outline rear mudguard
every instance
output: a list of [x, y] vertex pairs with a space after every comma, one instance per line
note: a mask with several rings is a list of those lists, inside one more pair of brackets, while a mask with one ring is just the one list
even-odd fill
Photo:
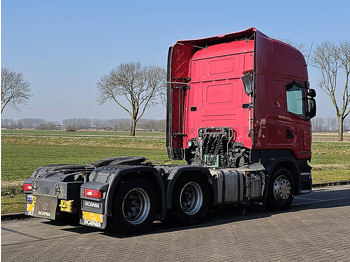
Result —
[[[182, 176], [188, 174], [198, 174], [199, 176], [203, 176], [207, 178], [209, 183], [210, 183], [212, 190], [213, 196], [212, 200], [213, 202], [212, 204], [216, 205], [218, 201], [218, 192], [217, 183], [215, 182], [213, 177], [210, 172], [209, 168], [205, 167], [195, 166], [173, 166], [168, 170], [169, 174], [167, 180], [168, 181], [167, 186], [167, 209], [171, 209], [172, 196], [174, 188], [174, 184], [175, 185], [177, 180]], [[163, 167], [164, 169], [167, 167]]]
[[[136, 176], [140, 177], [144, 177], [150, 180], [154, 185], [160, 201], [160, 207], [159, 212], [161, 217], [165, 215], [166, 207], [166, 200], [165, 187], [162, 179], [161, 174], [157, 169], [150, 166], [140, 166], [122, 165], [117, 166], [111, 166], [101, 167], [96, 169], [90, 174], [89, 178], [89, 182], [82, 184], [80, 194], [81, 199], [91, 200], [95, 201], [97, 200], [84, 196], [84, 191], [86, 188], [93, 189], [105, 192], [103, 196], [105, 200], [104, 203], [105, 204], [103, 213], [108, 216], [112, 216], [113, 210], [113, 201], [114, 193], [118, 185], [124, 178]], [[82, 206], [82, 211], [84, 208]]]

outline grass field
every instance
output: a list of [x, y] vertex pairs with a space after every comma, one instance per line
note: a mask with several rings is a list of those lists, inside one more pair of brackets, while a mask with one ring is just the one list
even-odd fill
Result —
[[344, 134], [344, 142], [337, 142], [337, 133], [314, 133], [312, 139], [313, 139], [312, 148], [312, 158], [311, 165], [313, 168], [313, 183], [333, 182], [345, 180], [350, 180], [350, 134]]
[[[75, 132], [53, 131], [21, 130], [2, 130], [1, 145], [1, 170], [2, 194], [1, 213], [20, 212], [24, 210], [24, 195], [20, 193], [22, 181], [29, 177], [36, 167], [49, 164], [69, 163], [78, 164], [87, 164], [99, 159], [115, 156], [147, 156], [152, 163], [163, 164], [170, 163], [179, 164], [185, 161], [173, 161], [168, 159], [165, 147], [165, 133], [150, 132], [146, 133], [137, 133], [137, 137], [129, 137], [127, 132]], [[313, 153], [311, 165], [313, 166], [313, 183], [332, 182], [350, 179], [350, 135], [345, 136], [346, 142], [336, 142], [336, 134], [320, 134], [313, 134]]]
[[48, 164], [68, 163], [85, 164], [91, 163], [99, 159], [108, 157], [129, 155], [134, 156], [146, 156], [151, 160], [158, 163], [163, 163], [168, 162], [168, 160], [164, 146], [165, 142], [165, 138], [143, 137], [128, 138], [120, 137], [111, 137], [107, 136], [98, 138], [92, 137], [57, 137], [15, 136], [2, 136], [2, 181], [19, 181], [24, 179], [30, 175], [36, 167]]

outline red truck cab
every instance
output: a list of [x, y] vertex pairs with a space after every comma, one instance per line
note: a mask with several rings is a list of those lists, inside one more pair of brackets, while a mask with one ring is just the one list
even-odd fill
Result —
[[[306, 161], [311, 159], [311, 128], [310, 119], [315, 116], [315, 91], [309, 88], [307, 66], [304, 58], [300, 51], [285, 43], [268, 37], [253, 27], [239, 32], [200, 39], [179, 41], [169, 49], [168, 68], [167, 148], [169, 157], [173, 159], [186, 159], [189, 164], [201, 165], [212, 167], [238, 168], [256, 163], [262, 164], [268, 173], [272, 173], [275, 167], [284, 161], [295, 177], [301, 191], [311, 191], [311, 170]], [[300, 178], [300, 174], [305, 176]]]

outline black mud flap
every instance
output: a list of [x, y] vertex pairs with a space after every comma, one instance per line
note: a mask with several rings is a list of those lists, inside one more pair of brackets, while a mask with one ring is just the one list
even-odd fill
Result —
[[38, 217], [45, 218], [53, 220], [55, 220], [58, 203], [58, 198], [53, 196], [49, 196], [37, 195], [35, 198], [34, 217]]

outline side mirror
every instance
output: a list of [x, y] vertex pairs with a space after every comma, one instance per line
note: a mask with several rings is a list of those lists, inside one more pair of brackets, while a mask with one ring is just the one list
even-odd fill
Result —
[[307, 105], [308, 107], [307, 109], [306, 116], [310, 119], [316, 116], [316, 102], [314, 98], [312, 96], [311, 98], [307, 98], [307, 103], [308, 101]]
[[308, 94], [307, 95], [312, 98], [316, 97], [316, 91], [313, 89], [308, 89]]
[[244, 86], [245, 93], [248, 95], [252, 95], [254, 90], [254, 79], [253, 74], [248, 72], [249, 73], [244, 74], [241, 78], [243, 82]]

